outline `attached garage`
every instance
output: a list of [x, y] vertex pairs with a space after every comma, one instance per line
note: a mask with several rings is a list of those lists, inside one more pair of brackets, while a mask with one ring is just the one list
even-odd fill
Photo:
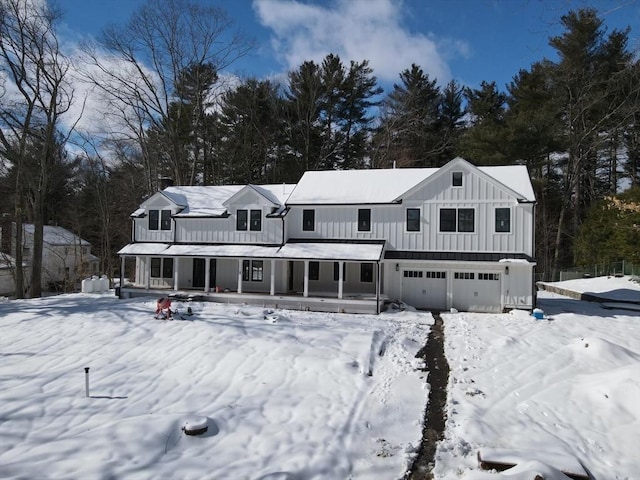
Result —
[[402, 271], [402, 300], [406, 303], [420, 309], [442, 310], [446, 310], [447, 278], [447, 272], [443, 270], [417, 269], [407, 269]]
[[501, 274], [496, 272], [466, 271], [459, 270], [452, 272], [452, 307], [461, 311], [498, 312], [502, 312], [501, 297]]

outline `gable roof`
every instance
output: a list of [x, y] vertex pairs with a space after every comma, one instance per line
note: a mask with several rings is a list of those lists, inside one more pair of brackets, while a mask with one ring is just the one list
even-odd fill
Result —
[[500, 183], [517, 198], [527, 201], [535, 201], [535, 196], [528, 172], [525, 166], [521, 165], [477, 167], [458, 156], [441, 168], [410, 168], [330, 171], [309, 171], [305, 173], [287, 201], [287, 205], [304, 205], [323, 204], [327, 205], [397, 203], [409, 192], [439, 174], [461, 165], [474, 169]]
[[[234, 185], [212, 186], [171, 186], [153, 195], [150, 199], [158, 195], [162, 196], [181, 209], [175, 217], [203, 217], [222, 216], [227, 213], [227, 204], [242, 191], [249, 189], [256, 192], [275, 206], [284, 207], [285, 202], [294, 186], [290, 184], [276, 184], [274, 185]], [[131, 216], [141, 216], [145, 212], [144, 208], [138, 208]], [[146, 204], [149, 200], [148, 198], [142, 205]]]
[[248, 184], [243, 187], [237, 192], [222, 203], [226, 206], [233, 203], [235, 199], [247, 191], [252, 191], [261, 196], [274, 206], [283, 207], [292, 190], [296, 186], [291, 184], [271, 185], [258, 185]]
[[[51, 246], [68, 245], [75, 245], [90, 246], [90, 243], [62, 227], [57, 226], [43, 225], [43, 242]], [[32, 224], [23, 224], [23, 228], [24, 232], [30, 235], [34, 235], [35, 226]]]
[[511, 190], [521, 195], [524, 200], [531, 202], [536, 202], [535, 195], [529, 174], [526, 166], [522, 165], [511, 165], [507, 166], [476, 167], [481, 171], [493, 178]]
[[289, 198], [287, 205], [336, 204], [371, 204], [396, 202], [407, 191], [439, 170], [435, 168], [402, 168], [400, 169], [384, 169], [325, 171], [309, 171], [304, 174]]

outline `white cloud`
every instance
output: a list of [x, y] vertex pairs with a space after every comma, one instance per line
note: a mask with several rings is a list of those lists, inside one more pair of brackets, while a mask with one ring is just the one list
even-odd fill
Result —
[[[344, 62], [368, 60], [378, 79], [384, 82], [397, 82], [399, 73], [415, 63], [442, 85], [451, 79], [451, 72], [445, 60], [451, 53], [451, 46], [456, 45], [457, 52], [465, 54], [466, 45], [447, 40], [442, 42], [429, 35], [409, 31], [403, 24], [403, 4], [401, 0], [332, 0], [328, 6], [305, 3], [298, 0], [254, 0], [253, 6], [262, 25], [273, 31], [271, 44], [279, 60], [289, 69], [297, 69], [302, 62], [309, 60], [320, 61], [329, 53], [337, 53]], [[441, 51], [441, 45], [446, 45], [445, 52]]]

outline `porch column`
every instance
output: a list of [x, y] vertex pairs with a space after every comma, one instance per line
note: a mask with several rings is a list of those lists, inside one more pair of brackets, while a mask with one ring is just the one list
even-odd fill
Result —
[[309, 260], [305, 260], [304, 263], [304, 284], [303, 295], [304, 297], [308, 297], [308, 293], [309, 275]]
[[205, 283], [204, 292], [206, 293], [210, 292], [210, 260], [209, 258], [205, 258]]
[[243, 260], [241, 257], [239, 260], [238, 258], [237, 288], [237, 293], [242, 293], [242, 277], [243, 273], [242, 269], [243, 265]]
[[338, 289], [338, 299], [342, 299], [343, 297], [343, 282], [344, 268], [344, 264], [343, 260], [338, 262], [339, 268]]
[[145, 269], [144, 273], [145, 277], [145, 282], [146, 290], [150, 290], [150, 285], [151, 265], [151, 257], [145, 257]]
[[275, 259], [271, 259], [270, 263], [271, 263], [270, 287], [270, 295], [273, 296], [275, 295], [275, 268], [276, 264]]
[[[119, 285], [121, 289], [124, 287], [125, 264], [125, 256], [121, 256], [120, 259], [120, 264], [121, 262], [120, 269], [120, 281]], [[135, 280], [134, 278], [134, 284], [135, 282], [136, 278]]]
[[173, 276], [174, 284], [174, 291], [178, 291], [179, 279], [179, 263], [180, 257], [175, 257], [173, 262], [174, 268]]

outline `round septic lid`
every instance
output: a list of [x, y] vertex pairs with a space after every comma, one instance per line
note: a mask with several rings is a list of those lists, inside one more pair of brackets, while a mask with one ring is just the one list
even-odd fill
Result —
[[206, 417], [191, 416], [186, 419], [183, 426], [183, 430], [186, 435], [198, 435], [202, 434], [206, 432], [208, 428], [208, 418]]

